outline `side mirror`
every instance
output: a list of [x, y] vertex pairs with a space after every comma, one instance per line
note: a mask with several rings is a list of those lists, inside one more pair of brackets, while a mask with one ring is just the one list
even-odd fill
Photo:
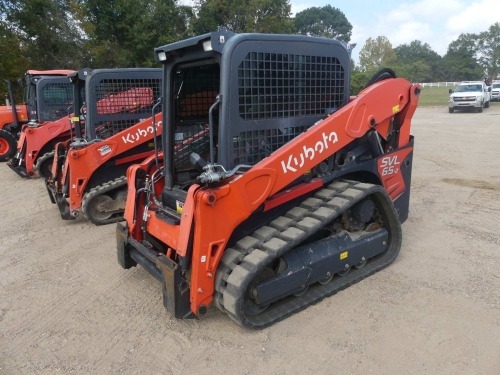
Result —
[[451, 89], [449, 89], [449, 94], [452, 94], [453, 92], [453, 90]]

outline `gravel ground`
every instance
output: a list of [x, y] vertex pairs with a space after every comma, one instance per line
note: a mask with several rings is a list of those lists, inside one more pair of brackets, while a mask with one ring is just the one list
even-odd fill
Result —
[[496, 103], [482, 113], [447, 113], [447, 108], [419, 108], [414, 118], [412, 133], [416, 136], [410, 217], [403, 227], [404, 242], [398, 259], [387, 269], [265, 330], [253, 331], [241, 328], [213, 307], [203, 320], [176, 321], [162, 306], [160, 285], [141, 268], [125, 271], [116, 263], [114, 225], [96, 227], [82, 219], [72, 222], [61, 221], [56, 206], [51, 204], [42, 180], [22, 180], [5, 165], [0, 165], [0, 353], [0, 374], [210, 374], [223, 372], [237, 374], [500, 374], [500, 104]]

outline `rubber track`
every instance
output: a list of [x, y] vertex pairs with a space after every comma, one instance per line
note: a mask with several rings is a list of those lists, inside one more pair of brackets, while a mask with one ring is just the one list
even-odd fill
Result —
[[35, 168], [39, 176], [44, 178], [47, 179], [47, 177], [43, 176], [40, 171], [40, 170], [42, 166], [43, 162], [51, 158], [53, 159], [55, 154], [55, 150], [47, 153], [46, 153], [37, 159], [37, 161], [35, 165]]
[[84, 196], [82, 202], [82, 210], [86, 218], [96, 225], [102, 225], [106, 224], [115, 223], [124, 220], [122, 214], [114, 214], [111, 218], [104, 220], [99, 220], [89, 215], [88, 210], [88, 206], [92, 199], [103, 194], [119, 189], [119, 188], [127, 185], [127, 180], [125, 176], [122, 176], [110, 181], [106, 182], [91, 189]]
[[[357, 282], [389, 265], [397, 257], [401, 244], [401, 226], [392, 202], [382, 187], [375, 185], [350, 181], [338, 181], [329, 185], [273, 221], [240, 240], [232, 247], [226, 250], [220, 262], [215, 282], [214, 304], [239, 324], [251, 328], [264, 328]], [[261, 270], [319, 230], [326, 224], [330, 223], [355, 204], [370, 195], [374, 196], [385, 211], [384, 226], [389, 222], [390, 230], [389, 249], [371, 260], [361, 269], [352, 269], [350, 273], [343, 277], [336, 276], [330, 283], [323, 285], [318, 283], [311, 285], [305, 295], [287, 297], [272, 304], [261, 314], [254, 316], [246, 316], [243, 311], [246, 289]]]

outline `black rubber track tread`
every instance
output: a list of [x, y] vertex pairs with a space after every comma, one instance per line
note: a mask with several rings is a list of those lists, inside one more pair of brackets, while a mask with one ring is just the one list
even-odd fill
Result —
[[2, 156], [0, 156], [0, 162], [4, 162], [7, 161], [12, 158], [15, 154], [17, 150], [17, 142], [15, 136], [11, 133], [3, 129], [0, 129], [0, 137], [6, 140], [9, 145], [9, 149], [7, 153], [6, 153]]
[[[343, 289], [388, 266], [397, 257], [401, 244], [401, 226], [392, 202], [383, 188], [377, 185], [342, 180], [334, 182], [286, 213], [236, 243], [232, 248], [228, 248], [223, 255], [216, 274], [214, 300], [215, 305], [239, 324], [251, 328], [263, 328], [281, 320]], [[351, 270], [349, 274], [341, 278], [337, 277], [330, 283], [323, 285], [318, 283], [311, 285], [306, 293], [301, 296], [288, 297], [272, 304], [267, 310], [256, 316], [246, 316], [243, 311], [245, 295], [249, 285], [261, 270], [320, 229], [326, 224], [331, 222], [348, 209], [369, 195], [378, 202], [379, 209], [383, 211], [384, 226], [388, 227], [390, 238], [387, 251], [374, 258], [363, 268]]]
[[55, 154], [55, 149], [54, 151], [48, 152], [43, 155], [37, 159], [37, 161], [35, 165], [35, 168], [37, 172], [38, 176], [43, 177], [41, 178], [47, 179], [51, 177], [52, 176], [44, 176], [41, 169], [44, 162], [50, 159], [54, 160], [53, 159]]
[[96, 225], [101, 225], [119, 222], [124, 220], [123, 217], [123, 212], [114, 214], [111, 218], [104, 220], [99, 220], [89, 214], [88, 209], [91, 200], [99, 196], [110, 192], [114, 192], [119, 189], [127, 186], [127, 180], [125, 176], [121, 176], [113, 180], [106, 182], [91, 189], [84, 195], [82, 202], [82, 210], [86, 218]]

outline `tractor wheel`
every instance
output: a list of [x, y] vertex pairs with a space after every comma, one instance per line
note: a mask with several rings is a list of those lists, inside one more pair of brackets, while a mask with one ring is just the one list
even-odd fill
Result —
[[4, 162], [12, 158], [16, 151], [17, 147], [17, 143], [15, 137], [9, 132], [0, 128], [0, 162]]

